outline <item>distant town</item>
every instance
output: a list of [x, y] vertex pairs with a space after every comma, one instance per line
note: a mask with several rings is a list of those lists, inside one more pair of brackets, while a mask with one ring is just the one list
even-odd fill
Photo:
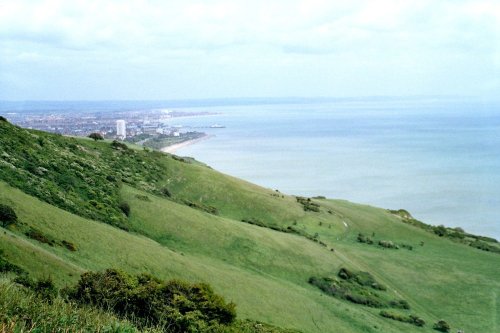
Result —
[[[217, 114], [209, 112], [180, 111], [161, 109], [151, 110], [101, 111], [80, 113], [59, 111], [35, 112], [24, 111], [20, 112], [9, 112], [4, 115], [11, 122], [24, 128], [35, 129], [70, 136], [88, 136], [93, 133], [97, 133], [106, 139], [115, 139], [129, 142], [157, 149], [185, 141], [200, 138], [206, 134], [202, 132], [203, 126], [195, 129], [173, 123], [173, 119], [197, 116], [207, 116]], [[205, 127], [220, 128], [225, 126], [217, 124], [210, 124]]]

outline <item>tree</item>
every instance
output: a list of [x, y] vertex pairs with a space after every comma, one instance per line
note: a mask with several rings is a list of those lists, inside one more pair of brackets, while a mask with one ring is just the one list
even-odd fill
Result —
[[9, 206], [4, 204], [0, 204], [0, 224], [2, 227], [6, 227], [12, 224], [17, 222], [17, 216], [14, 210]]
[[101, 140], [105, 139], [104, 138], [100, 133], [92, 133], [87, 137], [91, 138], [96, 141]]

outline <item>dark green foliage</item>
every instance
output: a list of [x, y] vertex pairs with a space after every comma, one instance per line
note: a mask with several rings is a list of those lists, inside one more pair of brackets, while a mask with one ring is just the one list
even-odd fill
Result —
[[48, 278], [44, 278], [37, 280], [34, 284], [32, 288], [35, 293], [39, 297], [43, 300], [48, 302], [52, 302], [56, 296], [57, 296], [58, 292], [51, 278], [49, 276]]
[[378, 243], [378, 245], [384, 248], [395, 249], [399, 249], [399, 246], [391, 241], [385, 240], [380, 240]]
[[411, 251], [413, 250], [413, 246], [408, 244], [400, 244], [401, 248], [404, 248]]
[[113, 149], [126, 151], [128, 150], [128, 146], [127, 145], [116, 140], [114, 140], [111, 144], [111, 146]]
[[130, 214], [130, 209], [131, 209], [129, 204], [126, 202], [121, 202], [119, 205], [120, 210], [128, 217]]
[[438, 226], [433, 228], [433, 232], [439, 236], [442, 237], [447, 235], [447, 228], [445, 226], [441, 225]]
[[345, 280], [350, 280], [357, 283], [361, 286], [365, 286], [370, 287], [377, 290], [386, 290], [386, 287], [381, 284], [379, 284], [371, 274], [367, 272], [362, 272], [360, 271], [355, 273], [345, 268], [341, 268], [338, 273], [339, 277]]
[[409, 303], [405, 300], [393, 300], [389, 303], [392, 308], [398, 308], [408, 310], [410, 309], [410, 307]]
[[61, 243], [65, 248], [73, 252], [77, 251], [77, 248], [75, 244], [71, 242], [64, 240]]
[[372, 244], [373, 244], [373, 240], [369, 237], [364, 235], [365, 234], [359, 233], [357, 237], [357, 241], [361, 243]]
[[320, 205], [314, 202], [309, 198], [302, 197], [298, 196], [299, 197], [296, 197], [297, 202], [301, 204], [303, 207], [304, 211], [320, 212]]
[[2, 116], [0, 116], [0, 122], [8, 122], [6, 118]]
[[29, 228], [25, 233], [26, 236], [30, 238], [38, 241], [42, 243], [49, 244], [47, 245], [53, 246], [56, 244], [55, 240], [44, 234], [40, 231], [36, 229], [32, 228]]
[[341, 268], [336, 277], [311, 277], [308, 282], [322, 290], [325, 293], [331, 296], [349, 301], [353, 303], [367, 306], [377, 308], [391, 307], [395, 308], [410, 309], [409, 303], [404, 300], [391, 300], [384, 293], [386, 287], [376, 281], [370, 273], [366, 272], [354, 272], [346, 268]]
[[449, 324], [445, 321], [444, 320], [440, 320], [433, 325], [433, 329], [434, 329], [441, 332], [450, 332], [450, 328]]
[[167, 197], [172, 197], [172, 195], [168, 188], [167, 187], [163, 187], [160, 191], [162, 195], [163, 195]]
[[133, 276], [117, 270], [111, 269], [101, 273], [88, 272], [82, 275], [78, 283], [74, 288], [67, 291], [68, 298], [79, 303], [90, 305], [109, 310], [124, 318], [132, 318], [138, 322], [140, 326], [145, 327], [159, 325], [168, 325], [170, 332], [203, 332], [209, 328], [233, 323], [236, 317], [235, 307], [234, 303], [226, 303], [222, 297], [214, 293], [210, 286], [204, 283], [192, 284], [177, 280], [164, 282], [150, 275]]
[[186, 199], [181, 201], [188, 206], [214, 215], [218, 215], [218, 211], [217, 208], [212, 206], [203, 204], [199, 202], [193, 202], [189, 200]]
[[480, 240], [476, 240], [468, 244], [472, 247], [485, 251], [491, 252], [500, 253], [500, 247], [499, 247], [492, 245]]
[[35, 285], [36, 281], [31, 278], [27, 272], [24, 272], [16, 277], [13, 281], [27, 288], [33, 289]]
[[14, 210], [9, 206], [4, 204], [0, 204], [0, 226], [5, 227], [6, 227], [17, 222], [17, 216]]
[[37, 280], [31, 278], [28, 273], [24, 272], [17, 276], [13, 281], [31, 290], [43, 301], [52, 302], [57, 295], [58, 295], [58, 291], [55, 285], [50, 277], [44, 278]]
[[99, 133], [92, 133], [87, 136], [95, 141], [102, 140], [104, 140], [104, 137]]
[[379, 314], [383, 317], [398, 321], [412, 324], [419, 327], [423, 327], [425, 325], [425, 321], [417, 316], [416, 315], [412, 315], [406, 316], [403, 315], [382, 310]]

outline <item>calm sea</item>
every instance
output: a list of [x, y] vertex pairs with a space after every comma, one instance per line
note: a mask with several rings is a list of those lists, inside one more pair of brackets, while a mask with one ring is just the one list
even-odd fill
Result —
[[[40, 102], [19, 103], [1, 102], [1, 112], [13, 111], [20, 112], [29, 110], [66, 112], [144, 110], [155, 108], [216, 112], [218, 115], [172, 119], [171, 125], [181, 125], [187, 130], [193, 129], [214, 134], [212, 138], [177, 151], [181, 155], [192, 156], [225, 173], [290, 194], [309, 196], [323, 195], [392, 209], [405, 208], [417, 218], [427, 223], [461, 227], [470, 232], [491, 236], [500, 239], [500, 103], [470, 99], [415, 98], [402, 100], [381, 98], [377, 99], [296, 100], [225, 100], [145, 102]], [[206, 128], [218, 123], [226, 128]]]
[[202, 129], [215, 137], [177, 151], [181, 155], [192, 156], [218, 170], [263, 186], [291, 194], [310, 196], [321, 195], [393, 209], [406, 208], [417, 218], [428, 223], [462, 227], [467, 231], [490, 236], [500, 239], [500, 103], [474, 100], [415, 99], [411, 100], [346, 100], [309, 103], [207, 107], [203, 109], [220, 113], [215, 116], [173, 121], [179, 125], [201, 127], [217, 123], [226, 127], [218, 129]]

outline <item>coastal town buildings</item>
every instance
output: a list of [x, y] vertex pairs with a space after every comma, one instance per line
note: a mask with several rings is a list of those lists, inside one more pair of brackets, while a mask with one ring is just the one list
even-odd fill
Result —
[[119, 139], [124, 140], [126, 137], [126, 124], [125, 120], [117, 120], [116, 123], [116, 134]]

